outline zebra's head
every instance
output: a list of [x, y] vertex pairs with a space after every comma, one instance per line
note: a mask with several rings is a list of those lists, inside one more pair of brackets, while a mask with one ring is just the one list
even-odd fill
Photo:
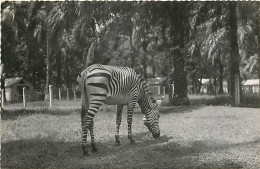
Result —
[[159, 138], [160, 136], [159, 121], [160, 115], [157, 107], [155, 107], [155, 108], [148, 112], [149, 113], [144, 113], [143, 121], [145, 126], [147, 126], [148, 129], [152, 134], [154, 138]]
[[160, 136], [159, 121], [159, 117], [160, 117], [159, 113], [158, 104], [156, 100], [154, 98], [145, 79], [140, 76], [140, 93], [138, 101], [139, 104], [142, 112], [144, 115], [144, 119], [143, 117], [144, 124], [152, 134], [154, 138], [158, 138]]

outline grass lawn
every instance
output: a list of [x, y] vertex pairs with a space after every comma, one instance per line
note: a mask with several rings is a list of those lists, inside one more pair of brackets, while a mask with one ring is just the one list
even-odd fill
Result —
[[260, 168], [260, 109], [250, 108], [237, 108], [225, 106], [202, 106], [194, 105], [163, 108], [160, 120], [161, 137], [155, 141], [151, 135], [143, 124], [141, 112], [136, 108], [133, 120], [133, 134], [136, 141], [136, 145], [130, 145], [127, 136], [127, 132], [126, 113], [124, 111], [120, 134], [122, 146], [118, 147], [114, 146], [115, 142], [114, 136], [115, 132], [115, 106], [103, 106], [95, 118], [95, 135], [98, 151], [85, 158], [82, 154], [81, 147], [81, 127], [79, 110], [80, 102], [63, 102], [50, 109], [36, 107], [23, 110], [18, 106], [14, 107], [10, 105], [6, 107], [6, 110], [1, 112], [1, 167], [4, 168], [192, 168]]

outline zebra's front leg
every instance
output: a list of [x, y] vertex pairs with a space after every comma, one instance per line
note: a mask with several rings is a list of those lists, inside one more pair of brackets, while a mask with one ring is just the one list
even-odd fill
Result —
[[130, 144], [134, 144], [135, 142], [134, 138], [133, 140], [132, 131], [132, 122], [133, 112], [133, 108], [132, 107], [128, 107], [127, 121], [128, 125], [128, 139], [130, 140]]
[[96, 143], [95, 145], [94, 131], [93, 132], [94, 128], [93, 130], [94, 126], [94, 120], [93, 118], [90, 124], [89, 131], [90, 129], [91, 142], [92, 152], [97, 152]]
[[117, 105], [117, 109], [116, 122], [116, 131], [115, 138], [116, 142], [115, 145], [117, 146], [121, 146], [121, 144], [119, 138], [119, 132], [122, 119], [122, 112], [123, 106], [121, 105]]

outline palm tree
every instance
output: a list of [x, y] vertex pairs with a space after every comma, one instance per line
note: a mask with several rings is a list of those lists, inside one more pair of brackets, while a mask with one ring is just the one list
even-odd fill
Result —
[[238, 4], [238, 10], [240, 15], [238, 16], [240, 20], [240, 27], [238, 28], [239, 34], [239, 38], [240, 44], [239, 42], [241, 58], [242, 66], [241, 72], [245, 79], [250, 78], [258, 78], [260, 79], [260, 29], [260, 3], [256, 2], [246, 2], [248, 3], [243, 2]]
[[229, 16], [228, 25], [228, 31], [230, 44], [230, 48], [229, 67], [229, 76], [230, 84], [229, 89], [231, 98], [234, 102], [235, 98], [235, 77], [236, 75], [240, 76], [240, 69], [239, 71], [240, 59], [238, 45], [238, 40], [237, 33], [238, 29], [237, 22], [237, 6], [236, 2], [229, 2], [228, 7]]
[[73, 22], [76, 18], [78, 10], [77, 2], [60, 2], [50, 3], [46, 2], [45, 5], [47, 13], [47, 16], [45, 21], [46, 27], [46, 74], [45, 99], [48, 99], [49, 95], [48, 96], [49, 90], [49, 85], [53, 83], [52, 76], [52, 71], [53, 69], [51, 64], [54, 60], [55, 59], [50, 56], [55, 55], [56, 55], [58, 78], [57, 82], [61, 84], [61, 65], [62, 67], [61, 60], [60, 61], [61, 48], [64, 39], [64, 35], [68, 35], [64, 32], [73, 26], [74, 22]]
[[[238, 34], [237, 8], [237, 3], [235, 2], [230, 3], [222, 2], [216, 2], [208, 6], [206, 13], [209, 15], [201, 15], [204, 17], [197, 19], [205, 22], [200, 22], [199, 25], [208, 27], [209, 32], [206, 32], [203, 37], [206, 37], [202, 41], [201, 45], [202, 53], [202, 57], [207, 58], [207, 60], [211, 61], [213, 66], [216, 68], [218, 64], [219, 77], [220, 89], [219, 93], [223, 93], [223, 88], [222, 84], [224, 69], [224, 65], [228, 65], [229, 83], [229, 89], [231, 98], [234, 99], [235, 93], [234, 94], [235, 84], [235, 75], [240, 75], [239, 67], [240, 63], [238, 40], [237, 34]], [[228, 58], [228, 62], [226, 63], [224, 58]], [[216, 76], [216, 72], [214, 71], [212, 76]]]

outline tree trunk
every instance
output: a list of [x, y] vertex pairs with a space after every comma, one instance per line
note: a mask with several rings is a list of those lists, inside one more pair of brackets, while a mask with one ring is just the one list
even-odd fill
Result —
[[174, 58], [174, 71], [173, 75], [174, 83], [174, 92], [173, 101], [173, 105], [185, 105], [189, 104], [189, 101], [187, 93], [187, 80], [186, 76], [187, 74], [184, 70], [184, 61], [183, 56], [180, 50], [181, 49], [176, 49], [176, 50]]
[[[258, 56], [257, 60], [258, 64], [257, 63], [258, 67], [257, 65], [258, 69], [257, 68], [258, 75], [258, 79], [260, 79], [260, 30], [259, 32], [260, 28], [260, 20], [257, 25], [256, 23], [257, 27], [257, 32], [256, 30], [257, 34], [256, 32], [257, 36], [258, 40], [257, 39], [258, 49]], [[260, 83], [259, 84], [259, 90], [260, 88]], [[260, 82], [260, 80], [258, 81]]]
[[85, 67], [88, 67], [94, 63], [94, 59], [95, 53], [94, 55], [95, 50], [96, 42], [95, 39], [91, 44], [89, 48], [88, 47], [88, 51], [86, 48], [84, 52], [85, 54], [87, 50], [87, 53]]
[[170, 69], [173, 67], [172, 62], [172, 55], [170, 54], [168, 55], [169, 61], [169, 65], [168, 63], [169, 69], [169, 76], [168, 74], [169, 80], [169, 105], [173, 105], [173, 94], [174, 90], [172, 85], [174, 81], [174, 79], [173, 75], [174, 71], [173, 70], [175, 69]]
[[47, 30], [47, 34], [46, 32], [47, 40], [46, 38], [47, 43], [46, 46], [47, 44], [46, 51], [47, 49], [46, 56], [46, 79], [45, 94], [45, 99], [46, 101], [49, 100], [49, 86], [51, 83], [51, 64], [50, 57], [51, 53], [50, 40], [49, 41], [50, 37], [50, 33], [48, 29]]
[[[168, 56], [166, 55], [169, 60], [169, 63], [165, 66], [168, 66], [169, 73], [168, 76], [168, 89], [169, 87], [168, 93], [169, 103], [167, 104], [172, 105], [173, 101], [173, 96], [172, 98], [173, 90], [172, 86], [173, 80], [173, 76], [172, 67], [173, 67], [171, 59], [172, 57], [170, 53]], [[162, 28], [161, 31], [163, 42], [163, 50], [166, 50], [168, 47], [166, 36], [166, 18], [162, 24]]]
[[56, 84], [57, 86], [56, 87], [60, 88], [62, 85], [61, 75], [62, 71], [61, 73], [62, 68], [61, 59], [61, 55], [60, 57], [61, 53], [59, 51], [56, 56], [56, 60], [57, 66], [56, 65], [57, 71], [57, 79]]
[[214, 68], [215, 69], [214, 72], [213, 78], [214, 82], [214, 90], [213, 90], [215, 98], [217, 98], [217, 82], [216, 73], [216, 69]]
[[27, 28], [26, 39], [27, 48], [26, 49], [26, 63], [27, 65], [25, 69], [25, 74], [24, 78], [25, 78], [30, 81], [31, 81], [33, 86], [35, 86], [35, 79], [33, 79], [33, 76], [35, 72], [33, 72], [34, 65], [32, 65], [32, 59], [34, 54], [35, 56], [35, 48], [34, 44], [35, 44], [32, 33], [30, 32], [33, 31]]
[[173, 102], [173, 94], [172, 96], [173, 92], [173, 89], [171, 80], [169, 80], [168, 83], [168, 93], [169, 103], [167, 103], [171, 106]]
[[132, 36], [133, 34], [131, 30], [130, 37], [130, 50], [131, 64], [131, 68], [134, 68], [135, 64], [135, 59], [133, 53], [133, 44], [132, 40], [133, 42]]
[[152, 77], [155, 78], [155, 66], [154, 55], [152, 55]]
[[[236, 2], [229, 2], [229, 29], [230, 47], [230, 53], [229, 66], [229, 70], [230, 88], [230, 93], [231, 99], [234, 103], [235, 99], [235, 76], [236, 74], [240, 76], [239, 65], [239, 52], [238, 48], [237, 27], [237, 23], [236, 6]], [[240, 86], [239, 88], [241, 88]]]
[[72, 84], [71, 85], [71, 80], [70, 76], [71, 76], [69, 69], [69, 66], [66, 66], [64, 72], [66, 78], [65, 79], [65, 83], [67, 88], [70, 88]]
[[4, 69], [4, 65], [2, 62], [1, 67], [0, 73], [1, 81], [1, 89], [0, 93], [1, 91], [1, 96], [0, 100], [1, 104], [0, 103], [1, 109], [2, 111], [3, 109], [2, 104], [3, 106], [2, 100], [5, 104], [6, 100], [6, 96], [5, 87], [5, 76]]
[[141, 45], [143, 49], [143, 51], [144, 51], [142, 60], [143, 68], [144, 78], [147, 79], [147, 49], [149, 42], [146, 40], [144, 40]]
[[143, 68], [144, 78], [147, 79], [147, 64], [146, 59], [147, 61], [147, 56], [146, 51], [143, 56]]
[[187, 24], [188, 21], [187, 16], [185, 10], [187, 3], [179, 3], [181, 2], [175, 3], [171, 2], [170, 13], [171, 24], [170, 29], [170, 33], [172, 41], [173, 47], [175, 48], [173, 52], [174, 56], [174, 73], [173, 71], [174, 88], [173, 105], [185, 105], [189, 104], [187, 85], [187, 80], [186, 76], [187, 74], [184, 69], [185, 62], [183, 53], [185, 45], [185, 35], [186, 37], [185, 27], [188, 23]]
[[218, 93], [221, 94], [225, 93], [224, 92], [223, 87], [223, 64], [221, 63], [219, 63], [219, 74], [220, 72], [219, 79], [219, 89]]

